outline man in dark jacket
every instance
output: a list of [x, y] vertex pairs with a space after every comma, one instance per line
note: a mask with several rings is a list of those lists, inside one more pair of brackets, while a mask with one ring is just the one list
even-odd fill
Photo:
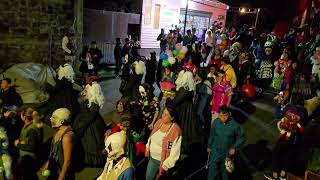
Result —
[[23, 102], [20, 96], [16, 91], [14, 87], [11, 87], [11, 79], [7, 78], [4, 78], [1, 82], [0, 97], [0, 101], [1, 101], [3, 106], [7, 107], [14, 106], [20, 107], [23, 103]]
[[91, 42], [91, 47], [89, 51], [90, 54], [92, 59], [92, 63], [94, 67], [93, 71], [95, 76], [99, 75], [98, 74], [98, 66], [102, 57], [103, 57], [101, 50], [98, 49], [97, 45], [98, 44], [94, 41]]
[[120, 38], [116, 38], [116, 44], [114, 50], [114, 56], [116, 65], [115, 74], [117, 76], [119, 76], [119, 70], [121, 69], [122, 61], [121, 62], [122, 55], [121, 40]]

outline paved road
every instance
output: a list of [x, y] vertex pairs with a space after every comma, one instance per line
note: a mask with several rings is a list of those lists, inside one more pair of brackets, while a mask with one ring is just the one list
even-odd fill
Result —
[[[255, 154], [257, 147], [257, 142], [262, 140], [266, 140], [267, 144], [261, 149], [272, 149], [274, 145], [275, 140], [278, 135], [278, 133], [275, 127], [275, 123], [273, 121], [274, 106], [272, 100], [274, 94], [266, 93], [262, 95], [253, 103], [256, 107], [255, 113], [251, 114], [247, 114], [241, 110], [237, 113], [241, 112], [244, 113], [244, 117], [246, 116], [248, 117], [242, 125], [244, 129], [247, 140], [246, 144], [249, 154], [252, 150]], [[101, 82], [100, 82], [103, 92], [105, 96], [105, 104], [100, 112], [103, 117], [109, 112], [114, 111], [116, 102], [120, 99], [121, 95], [118, 90], [120, 85], [120, 78], [110, 78]], [[251, 153], [250, 155], [243, 153], [243, 158], [253, 180], [263, 180], [263, 170], [258, 170], [255, 166], [255, 164], [250, 162], [248, 157], [254, 154]], [[96, 168], [87, 168], [76, 176], [76, 180], [84, 180], [93, 179], [98, 176], [102, 169]], [[189, 179], [204, 179], [206, 175], [206, 170], [202, 170], [194, 176]], [[195, 161], [203, 161], [201, 162], [193, 162], [195, 160], [190, 160], [192, 163], [198, 164], [198, 168], [205, 164], [205, 160], [200, 160], [196, 158]], [[192, 173], [193, 170], [196, 170], [195, 166], [190, 172], [186, 171], [188, 173]], [[204, 159], [206, 156], [204, 153]], [[236, 109], [236, 107], [232, 107]]]

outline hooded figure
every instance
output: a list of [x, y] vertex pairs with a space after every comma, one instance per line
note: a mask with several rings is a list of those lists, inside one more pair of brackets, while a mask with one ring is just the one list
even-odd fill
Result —
[[193, 100], [195, 87], [195, 83], [193, 75], [190, 71], [181, 70], [176, 81], [176, 95], [173, 101], [173, 103], [178, 113], [178, 117], [177, 122], [180, 126], [182, 130], [182, 153], [186, 153], [191, 145], [197, 143], [203, 139], [200, 135], [200, 131], [201, 129], [200, 125], [197, 120], [193, 105]]
[[124, 131], [120, 131], [122, 132], [117, 132], [109, 136], [105, 139], [105, 149], [107, 152], [107, 161], [104, 167], [104, 169], [102, 173], [97, 179], [98, 180], [117, 180], [122, 179], [129, 180], [133, 179], [134, 169], [131, 163], [127, 157], [125, 157], [125, 150], [124, 150], [126, 142], [126, 135]]
[[[53, 113], [53, 111], [57, 109], [58, 108], [64, 107], [68, 109], [74, 113], [72, 114], [76, 114], [79, 112], [80, 106], [78, 102], [74, 100], [78, 98], [79, 91], [78, 91], [73, 88], [74, 78], [75, 73], [71, 65], [70, 64], [66, 64], [64, 65], [59, 67], [57, 71], [57, 78], [55, 87], [50, 90], [49, 89], [50, 97], [50, 98], [47, 104], [47, 111], [49, 115]], [[46, 117], [44, 121], [48, 123], [50, 117]], [[72, 117], [71, 122], [73, 119]]]
[[94, 80], [91, 84], [87, 84], [83, 92], [82, 93], [82, 97], [81, 108], [80, 112], [77, 116], [73, 124], [74, 132], [80, 137], [84, 151], [85, 155], [84, 156], [84, 164], [92, 166], [98, 166], [104, 164], [104, 159], [100, 151], [103, 149], [103, 142], [104, 134], [106, 130], [106, 126], [104, 121], [99, 112], [100, 108], [104, 105], [104, 97], [100, 85]]

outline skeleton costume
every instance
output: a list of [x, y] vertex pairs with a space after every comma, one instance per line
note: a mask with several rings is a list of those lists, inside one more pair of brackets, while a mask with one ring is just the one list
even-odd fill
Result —
[[106, 126], [104, 121], [99, 112], [100, 108], [104, 105], [104, 97], [100, 85], [96, 81], [90, 82], [93, 78], [89, 78], [89, 82], [82, 93], [83, 95], [81, 105], [80, 103], [81, 108], [80, 112], [77, 116], [72, 126], [76, 134], [80, 137], [84, 151], [85, 155], [84, 156], [84, 164], [92, 166], [101, 166], [104, 162], [104, 158], [101, 153], [101, 151], [103, 148], [103, 142], [104, 134], [106, 130]]
[[122, 132], [117, 132], [109, 136], [105, 139], [105, 149], [108, 153], [108, 157], [102, 173], [97, 179], [98, 180], [130, 180], [134, 179], [133, 175], [134, 173], [134, 169], [131, 163], [128, 158], [124, 156], [125, 152], [124, 147], [125, 149], [126, 139], [126, 135], [124, 131], [120, 131]]

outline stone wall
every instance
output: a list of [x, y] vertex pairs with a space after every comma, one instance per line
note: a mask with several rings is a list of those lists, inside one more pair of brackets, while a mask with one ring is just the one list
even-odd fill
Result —
[[61, 47], [61, 40], [65, 32], [72, 26], [74, 19], [74, 9], [78, 9], [73, 6], [77, 0], [1, 0], [0, 11], [0, 67], [4, 68], [9, 64], [21, 62], [31, 62], [46, 63], [52, 65], [62, 61], [63, 57], [63, 53]]

